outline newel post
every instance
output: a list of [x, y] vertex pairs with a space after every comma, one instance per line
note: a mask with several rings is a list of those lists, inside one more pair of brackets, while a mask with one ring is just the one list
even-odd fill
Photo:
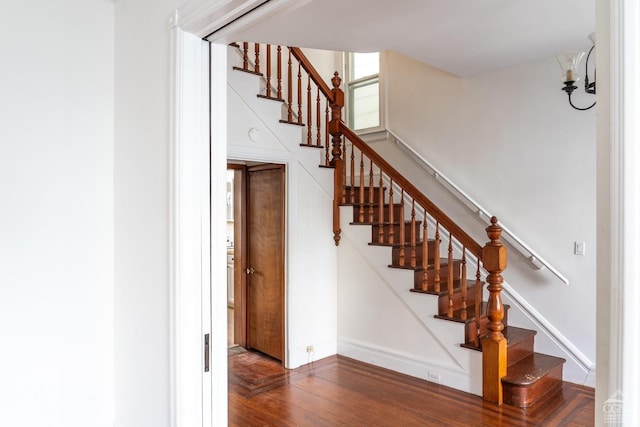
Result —
[[332, 85], [333, 100], [330, 104], [331, 112], [331, 119], [328, 125], [329, 132], [332, 136], [332, 158], [330, 163], [334, 168], [334, 190], [333, 213], [333, 227], [335, 246], [339, 245], [341, 231], [340, 222], [339, 206], [342, 199], [344, 184], [344, 159], [342, 159], [342, 134], [340, 131], [340, 124], [342, 117], [342, 109], [344, 105], [344, 92], [340, 89], [341, 79], [336, 71], [331, 81]]
[[489, 321], [487, 325], [488, 333], [482, 341], [483, 367], [483, 398], [488, 401], [499, 405], [503, 404], [503, 393], [501, 379], [506, 375], [507, 367], [507, 342], [502, 333], [504, 326], [502, 322], [504, 315], [504, 308], [501, 296], [503, 278], [501, 274], [507, 266], [507, 249], [500, 241], [502, 229], [497, 223], [497, 219], [494, 215], [491, 219], [491, 224], [486, 230], [490, 240], [484, 247], [482, 251], [482, 259], [485, 270], [489, 273], [487, 277], [489, 296], [487, 306], [487, 316]]

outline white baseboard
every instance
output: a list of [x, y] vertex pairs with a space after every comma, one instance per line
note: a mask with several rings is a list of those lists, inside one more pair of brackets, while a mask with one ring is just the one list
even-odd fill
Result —
[[[379, 347], [349, 339], [338, 338], [338, 354], [347, 357], [414, 377], [440, 384], [466, 392], [478, 394], [478, 380], [465, 372], [453, 370], [449, 368], [435, 365], [407, 354], [403, 354], [392, 349]], [[472, 367], [472, 371], [481, 372], [481, 357], [477, 359], [480, 363]]]

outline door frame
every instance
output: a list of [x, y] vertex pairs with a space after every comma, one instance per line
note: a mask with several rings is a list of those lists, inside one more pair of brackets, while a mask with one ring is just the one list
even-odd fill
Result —
[[[212, 281], [224, 279], [226, 255], [224, 244], [210, 246], [210, 258], [205, 259], [211, 239], [194, 239], [192, 228], [182, 228], [182, 220], [190, 213], [204, 214], [199, 207], [203, 206], [203, 192], [186, 184], [192, 179], [182, 164], [181, 153], [209, 141], [212, 155], [195, 158], [196, 163], [211, 169], [211, 229], [214, 234], [224, 222], [224, 212], [215, 210], [217, 199], [225, 195], [226, 148], [226, 48], [212, 46], [212, 67], [209, 75], [204, 75], [202, 65], [202, 38], [224, 25], [216, 14], [228, 4], [215, 0], [192, 0], [189, 4], [176, 13], [172, 19], [171, 86], [171, 125], [170, 278], [171, 282], [170, 401], [172, 425], [178, 427], [198, 425], [227, 425], [227, 379], [226, 338], [226, 316], [215, 316], [212, 320], [212, 369], [215, 379], [192, 369], [202, 361], [201, 335], [204, 307], [207, 303], [200, 293]], [[598, 213], [598, 293], [611, 303], [598, 308], [598, 358], [596, 411], [612, 391], [623, 390], [625, 399], [632, 403], [640, 399], [639, 367], [640, 349], [633, 328], [623, 328], [623, 324], [638, 324], [640, 293], [635, 284], [640, 283], [640, 272], [635, 265], [640, 252], [637, 220], [640, 216], [640, 195], [637, 191], [640, 171], [632, 165], [640, 163], [637, 141], [640, 125], [636, 119], [640, 110], [637, 77], [640, 71], [640, 57], [638, 36], [634, 21], [640, 18], [638, 0], [597, 0], [597, 28], [600, 56], [607, 59], [598, 62], [611, 73], [611, 91], [599, 92], [599, 101], [606, 97], [612, 100], [609, 108], [598, 108], [606, 129], [598, 129], [599, 162], [603, 167], [598, 171], [610, 181], [604, 190], [611, 189], [609, 210]], [[265, 4], [269, 8], [259, 8], [224, 28], [227, 35], [246, 27], [256, 20], [306, 2], [287, 0], [272, 0]], [[210, 114], [212, 133], [210, 142], [202, 133], [202, 126], [183, 113], [190, 108], [195, 112]], [[185, 294], [193, 296], [192, 305], [201, 302], [197, 316], [187, 317]], [[210, 81], [213, 106], [204, 105], [204, 94], [197, 92]], [[229, 14], [241, 17], [255, 1], [244, 1]], [[213, 291], [211, 297], [212, 309], [220, 299], [226, 308], [226, 296]], [[626, 406], [625, 418], [632, 421], [640, 409]], [[210, 281], [205, 280], [206, 264], [212, 259]], [[296, 255], [289, 235], [287, 250]], [[289, 185], [293, 163], [287, 167]], [[288, 184], [287, 195], [296, 194]], [[288, 197], [289, 209], [294, 202]], [[605, 76], [605, 68], [598, 67]], [[211, 394], [211, 399], [201, 397]], [[611, 344], [608, 337], [615, 337]], [[285, 317], [285, 341], [287, 330]]]
[[227, 162], [227, 170], [233, 170], [236, 175], [234, 178], [234, 198], [233, 202], [234, 218], [234, 326], [234, 342], [245, 348], [247, 343], [246, 304], [245, 305], [247, 287], [246, 282], [246, 275], [242, 273], [246, 270], [246, 188], [246, 166], [243, 164]]

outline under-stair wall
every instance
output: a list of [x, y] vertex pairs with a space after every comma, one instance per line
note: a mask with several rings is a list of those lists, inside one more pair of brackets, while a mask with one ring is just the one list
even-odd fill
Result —
[[[301, 129], [296, 126], [280, 124], [280, 107], [273, 101], [256, 98], [261, 83], [257, 76], [231, 71], [231, 66], [239, 62], [235, 49], [229, 48], [228, 99], [228, 158], [234, 160], [277, 163], [286, 164], [287, 205], [286, 218], [287, 225], [285, 287], [286, 309], [286, 367], [294, 368], [313, 360], [336, 354], [337, 312], [337, 250], [331, 237], [333, 176], [332, 171], [318, 168], [320, 150], [300, 148]], [[312, 355], [305, 352], [308, 345], [315, 347]]]

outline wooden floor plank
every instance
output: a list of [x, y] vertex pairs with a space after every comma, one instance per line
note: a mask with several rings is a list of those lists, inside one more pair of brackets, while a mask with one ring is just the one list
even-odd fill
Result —
[[451, 426], [594, 426], [594, 389], [564, 382], [561, 393], [547, 398], [526, 410], [505, 405], [500, 407], [483, 401], [480, 397], [340, 356], [333, 356], [293, 370], [283, 369], [279, 362], [259, 353], [247, 352], [229, 356], [229, 426]]

